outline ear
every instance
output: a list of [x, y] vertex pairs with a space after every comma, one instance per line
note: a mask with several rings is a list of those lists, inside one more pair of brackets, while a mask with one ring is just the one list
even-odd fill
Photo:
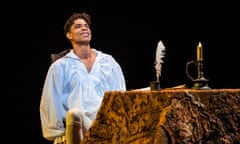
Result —
[[67, 31], [66, 36], [70, 41], [72, 38], [71, 33], [69, 32], [68, 33]]

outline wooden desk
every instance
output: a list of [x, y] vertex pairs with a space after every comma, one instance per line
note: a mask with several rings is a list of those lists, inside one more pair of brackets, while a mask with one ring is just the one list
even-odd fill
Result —
[[136, 144], [175, 144], [179, 143], [184, 144], [231, 144], [240, 143], [240, 89], [217, 89], [203, 90], [181, 89], [164, 89], [166, 90], [154, 91], [130, 91], [122, 92], [118, 91], [106, 92], [103, 101], [96, 118], [91, 127], [83, 139], [82, 143], [93, 144]]

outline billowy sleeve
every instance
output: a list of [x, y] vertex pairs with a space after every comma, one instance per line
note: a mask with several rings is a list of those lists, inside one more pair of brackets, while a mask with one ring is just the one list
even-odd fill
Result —
[[126, 90], [126, 86], [125, 79], [122, 69], [118, 62], [113, 58], [113, 76], [111, 81], [111, 85], [113, 90], [124, 90], [124, 91]]
[[63, 100], [62, 92], [63, 86], [63, 79], [64, 77], [62, 68], [56, 63], [51, 65], [48, 71], [44, 84], [41, 97], [40, 104], [40, 116], [42, 128], [43, 137], [49, 140], [53, 140], [57, 137], [64, 135], [64, 130], [65, 130], [63, 121], [65, 116], [65, 111], [63, 105], [62, 106]]

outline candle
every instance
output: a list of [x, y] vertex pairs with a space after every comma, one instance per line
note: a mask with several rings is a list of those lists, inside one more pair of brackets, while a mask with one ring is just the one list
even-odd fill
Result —
[[202, 47], [201, 42], [199, 42], [197, 48], [197, 61], [202, 61], [203, 60]]

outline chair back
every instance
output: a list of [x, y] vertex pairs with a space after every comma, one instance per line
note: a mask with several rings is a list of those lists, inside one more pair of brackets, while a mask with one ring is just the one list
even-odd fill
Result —
[[51, 63], [55, 62], [56, 60], [66, 55], [71, 49], [69, 49], [71, 48], [67, 49], [63, 51], [62, 51], [59, 53], [55, 53], [51, 54], [50, 59], [51, 59]]

